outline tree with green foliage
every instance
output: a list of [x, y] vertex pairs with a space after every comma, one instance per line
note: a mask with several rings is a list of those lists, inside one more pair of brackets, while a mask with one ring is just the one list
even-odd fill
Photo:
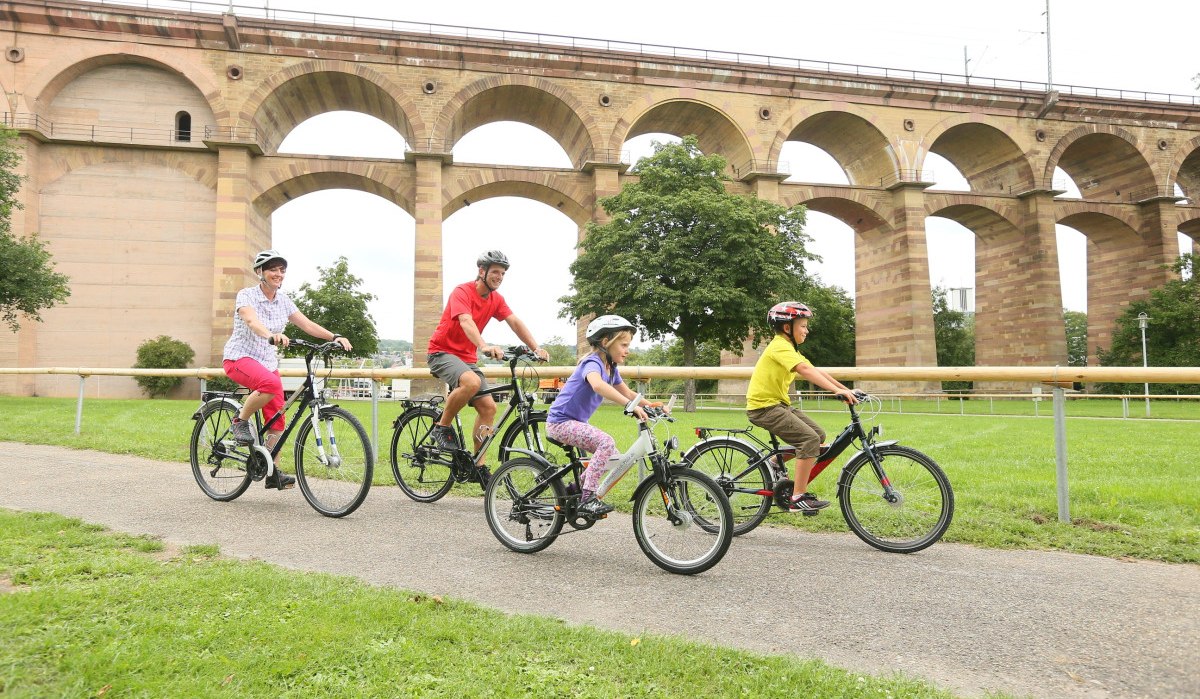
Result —
[[22, 315], [36, 322], [41, 322], [40, 311], [65, 301], [70, 295], [69, 280], [65, 275], [55, 272], [50, 253], [36, 235], [20, 239], [11, 231], [11, 216], [14, 209], [22, 208], [17, 196], [24, 178], [15, 172], [21, 161], [16, 132], [0, 128], [0, 271], [0, 316], [14, 334], [20, 327], [18, 317]]
[[541, 348], [546, 350], [549, 356], [547, 364], [550, 366], [573, 366], [576, 362], [576, 350], [575, 345], [569, 345], [559, 336], [554, 336], [547, 341], [540, 344]]
[[[321, 326], [347, 338], [353, 347], [350, 356], [369, 357], [378, 352], [378, 337], [374, 321], [367, 309], [367, 304], [375, 298], [373, 294], [357, 291], [363, 281], [349, 272], [347, 259], [340, 256], [333, 266], [326, 268], [318, 267], [320, 284], [315, 288], [307, 283], [302, 284], [297, 295], [293, 299], [298, 309], [308, 318]], [[301, 337], [303, 333], [290, 322], [285, 329], [285, 335]]]
[[[195, 352], [187, 343], [161, 334], [156, 338], [144, 341], [137, 349], [135, 368], [176, 369], [186, 368], [194, 358]], [[135, 381], [150, 398], [164, 396], [182, 382], [182, 377], [154, 376], [135, 376]]]
[[[683, 359], [683, 344], [680, 339], [674, 338], [667, 342], [659, 343], [646, 348], [634, 350], [627, 361], [630, 366], [689, 366]], [[713, 343], [700, 342], [697, 346], [695, 363], [690, 366], [720, 366], [721, 349]], [[659, 395], [686, 393], [686, 381], [682, 379], [657, 378], [650, 380], [648, 389]], [[718, 379], [695, 379], [695, 393], [700, 394], [713, 393], [717, 391]]]
[[[937, 287], [932, 290], [933, 315], [938, 366], [953, 367], [969, 367], [975, 365], [975, 347], [974, 314], [950, 309], [947, 300], [947, 291], [943, 288]], [[943, 390], [970, 390], [974, 384], [968, 381], [943, 381], [942, 386]]]
[[1066, 334], [1068, 365], [1082, 367], [1087, 365], [1087, 317], [1086, 313], [1068, 310], [1064, 310], [1064, 322]]
[[[1137, 315], [1144, 312], [1150, 317], [1146, 332], [1146, 365], [1154, 367], [1200, 367], [1200, 281], [1196, 277], [1200, 254], [1193, 252], [1181, 256], [1171, 267], [1178, 277], [1151, 291], [1149, 298], [1131, 303], [1117, 319], [1110, 349], [1099, 348], [1098, 355], [1101, 366], [1139, 366], [1143, 365], [1141, 333]], [[1200, 392], [1200, 384], [1152, 384], [1149, 391], [1156, 394], [1194, 394]], [[1097, 387], [1103, 393], [1143, 393], [1143, 384], [1102, 384]]]
[[[805, 263], [816, 258], [805, 250], [804, 209], [800, 206], [789, 208], [754, 197], [727, 192], [726, 160], [718, 155], [705, 155], [698, 149], [696, 137], [690, 135], [677, 144], [655, 144], [654, 154], [639, 161], [634, 170], [639, 179], [625, 185], [619, 194], [600, 201], [610, 220], [603, 224], [589, 223], [580, 254], [570, 267], [574, 277], [573, 292], [561, 298], [563, 318], [609, 313], [621, 314], [639, 326], [652, 341], [671, 335], [682, 341], [683, 362], [690, 366], [697, 362], [697, 346], [703, 342], [722, 350], [740, 351], [753, 327], [766, 333], [765, 311], [795, 279], [806, 276]], [[694, 410], [694, 382], [688, 382], [684, 410]]]

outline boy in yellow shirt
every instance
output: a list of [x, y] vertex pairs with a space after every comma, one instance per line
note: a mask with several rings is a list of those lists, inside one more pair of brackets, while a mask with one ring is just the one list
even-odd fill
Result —
[[798, 409], [792, 407], [788, 390], [797, 376], [817, 386], [827, 389], [852, 405], [858, 402], [853, 392], [825, 371], [816, 367], [798, 352], [798, 346], [804, 342], [809, 332], [808, 323], [814, 314], [805, 304], [788, 300], [775, 305], [768, 311], [768, 322], [776, 333], [755, 365], [747, 393], [747, 415], [750, 423], [763, 428], [794, 447], [796, 456], [794, 485], [789, 511], [815, 513], [831, 504], [806, 491], [810, 474], [825, 438], [825, 433], [818, 424]]

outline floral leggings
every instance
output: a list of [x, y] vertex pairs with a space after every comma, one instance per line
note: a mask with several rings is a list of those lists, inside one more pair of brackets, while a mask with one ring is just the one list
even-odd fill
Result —
[[547, 436], [557, 441], [580, 448], [593, 454], [583, 477], [583, 487], [585, 491], [595, 492], [603, 475], [607, 471], [609, 459], [620, 455], [617, 450], [614, 438], [605, 432], [587, 423], [570, 420], [558, 423], [548, 423], [546, 427]]

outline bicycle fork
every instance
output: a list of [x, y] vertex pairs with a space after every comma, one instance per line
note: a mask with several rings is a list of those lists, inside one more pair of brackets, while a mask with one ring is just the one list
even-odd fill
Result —
[[319, 409], [314, 407], [311, 411], [310, 418], [312, 427], [316, 441], [318, 461], [323, 465], [330, 467], [340, 466], [342, 460], [338, 451], [332, 420], [327, 420], [327, 436], [330, 453], [326, 453], [322, 437], [320, 414]]

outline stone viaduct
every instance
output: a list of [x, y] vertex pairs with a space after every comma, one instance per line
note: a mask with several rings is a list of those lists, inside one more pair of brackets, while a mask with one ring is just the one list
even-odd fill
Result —
[[[858, 365], [936, 365], [924, 217], [939, 216], [958, 221], [976, 235], [977, 362], [981, 365], [1066, 364], [1055, 224], [1070, 225], [1087, 236], [1089, 348], [1106, 347], [1113, 319], [1123, 306], [1164, 282], [1178, 253], [1177, 230], [1195, 238], [1200, 218], [1200, 108], [1191, 103], [1032, 89], [1028, 86], [948, 84], [920, 76], [860, 75], [717, 56], [655, 56], [629, 47], [537, 43], [501, 37], [471, 38], [393, 29], [146, 9], [55, 0], [0, 2], [4, 121], [21, 135], [25, 182], [12, 226], [19, 235], [38, 232], [73, 285], [70, 301], [15, 333], [0, 332], [0, 366], [130, 366], [138, 342], [162, 333], [183, 339], [197, 349], [197, 363], [218, 367], [236, 290], [253, 282], [247, 260], [271, 242], [271, 213], [289, 199], [332, 187], [368, 191], [400, 206], [416, 219], [414, 329], [418, 363], [442, 306], [442, 222], [468, 202], [499, 196], [525, 197], [560, 209], [581, 227], [601, 215], [597, 200], [616, 193], [630, 174], [620, 155], [625, 141], [645, 133], [696, 134], [703, 150], [727, 157], [735, 191], [830, 214], [855, 230]], [[292, 129], [311, 116], [334, 110], [362, 111], [393, 126], [410, 148], [403, 159], [283, 155], [277, 148]], [[568, 169], [455, 163], [453, 145], [475, 127], [499, 120], [529, 123], [555, 139], [575, 163]], [[788, 141], [806, 142], [827, 151], [844, 169], [850, 185], [791, 183], [776, 165]], [[966, 177], [970, 192], [934, 191], [920, 174], [930, 152], [946, 158]], [[73, 395], [73, 379], [14, 377], [0, 381], [0, 393]], [[92, 395], [137, 395], [132, 380], [93, 381]], [[1056, 167], [1076, 181], [1082, 198], [1057, 198]]]

